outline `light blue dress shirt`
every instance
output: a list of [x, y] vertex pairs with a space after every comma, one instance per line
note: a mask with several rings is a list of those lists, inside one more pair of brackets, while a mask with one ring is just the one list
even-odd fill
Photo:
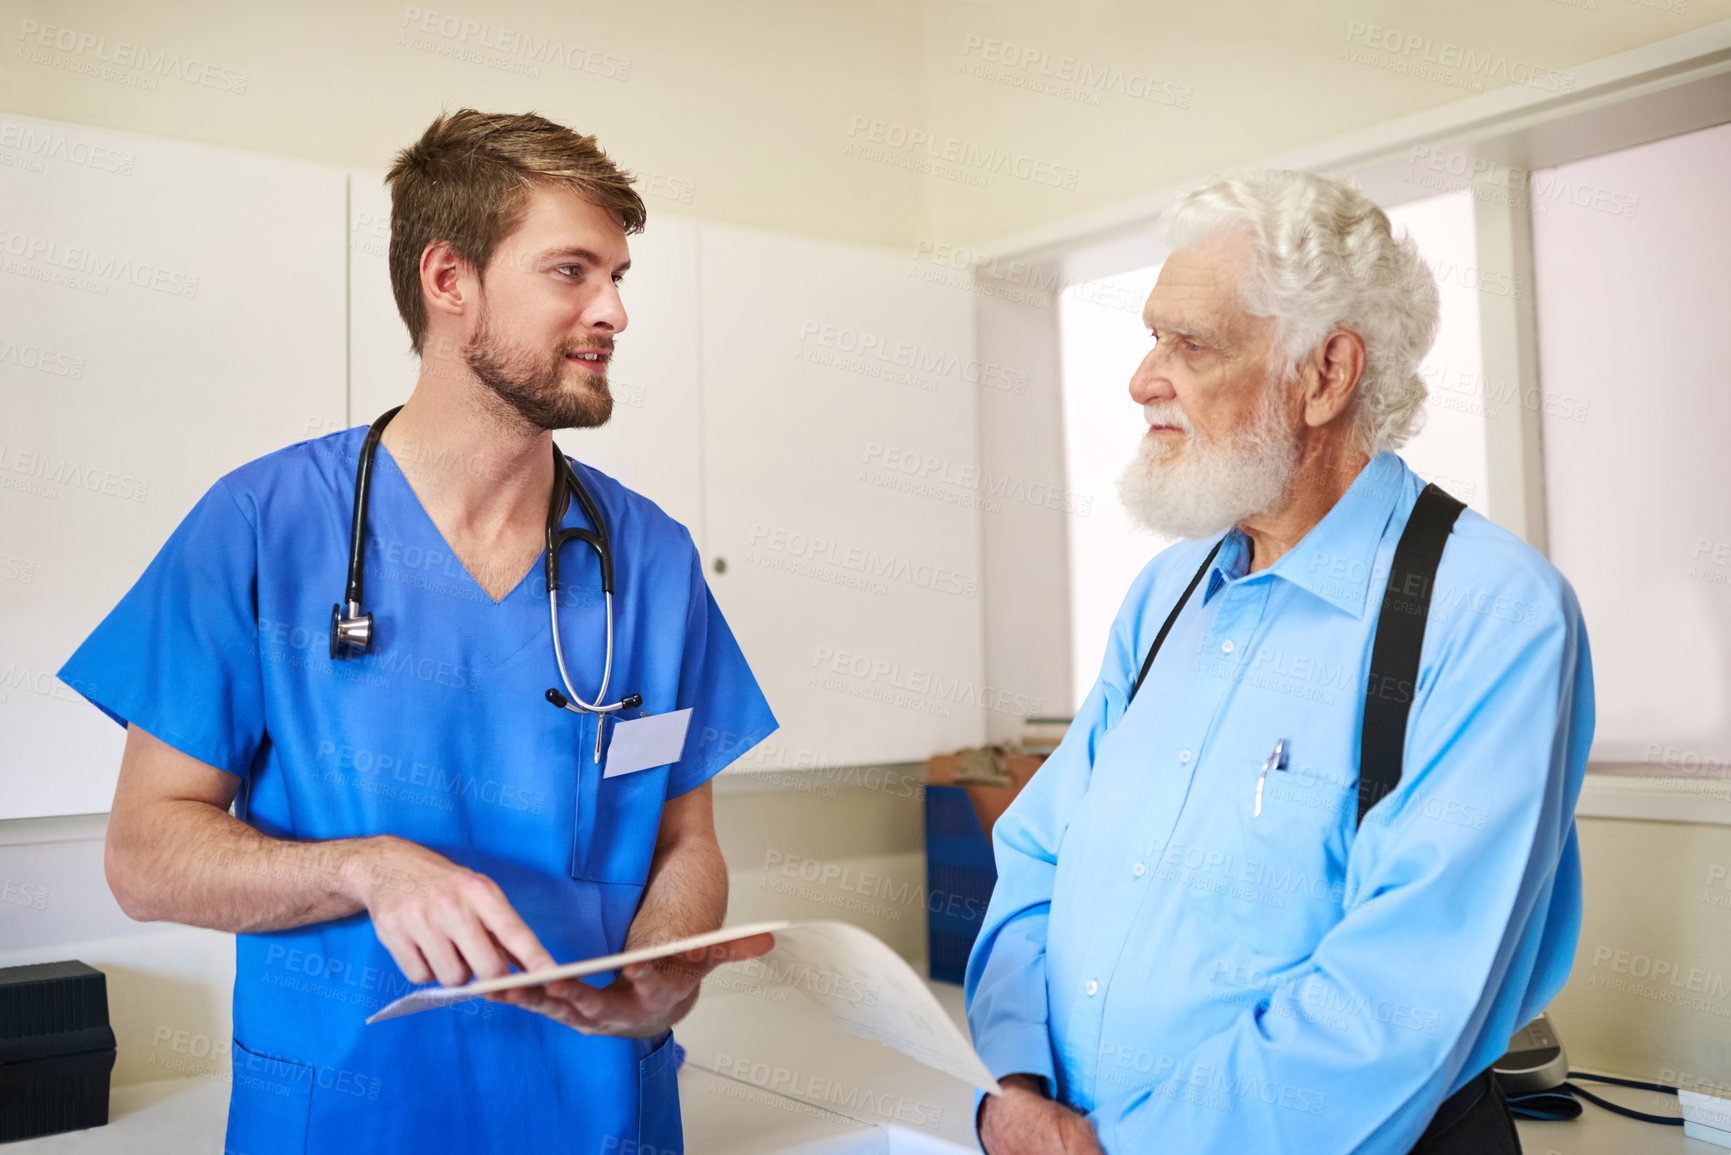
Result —
[[[1581, 882], [1573, 814], [1594, 727], [1588, 642], [1572, 587], [1541, 555], [1470, 509], [1460, 515], [1440, 562], [1408, 728], [1402, 781], [1355, 829], [1360, 728], [1371, 647], [1392, 553], [1424, 482], [1391, 452], [1374, 458], [1325, 518], [1272, 566], [1249, 575], [1249, 541], [1235, 528], [1177, 621], [1129, 711], [1125, 705], [1143, 655], [1213, 542], [1182, 542], [1162, 552], [1137, 577], [1113, 625], [1102, 670], [1062, 744], [994, 827], [998, 881], [964, 984], [975, 1043], [995, 1077], [1022, 1072], [1045, 1076], [1055, 1097], [1088, 1114], [1107, 1153], [1408, 1152], [1445, 1097], [1496, 1060], [1515, 1030], [1545, 1007], [1567, 979], [1580, 928]], [[1268, 772], [1260, 816], [1252, 813], [1259, 773], [1282, 738], [1288, 762]]]

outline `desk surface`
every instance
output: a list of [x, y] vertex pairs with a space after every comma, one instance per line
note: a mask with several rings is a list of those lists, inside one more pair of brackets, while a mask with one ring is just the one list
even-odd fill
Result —
[[[737, 1094], [737, 1084], [689, 1066], [680, 1075], [681, 1102], [685, 1114], [688, 1155], [764, 1155], [769, 1152], [798, 1152], [802, 1155], [949, 1155], [955, 1148], [924, 1148], [895, 1142], [888, 1129], [750, 1088], [748, 1094]], [[1, 1150], [10, 1155], [214, 1155], [222, 1149], [229, 1092], [227, 1080], [192, 1078], [126, 1085], [112, 1089], [108, 1126], [6, 1144]]]
[[[760, 1155], [796, 1151], [803, 1155], [959, 1155], [972, 1151], [972, 1089], [882, 1047], [832, 1029], [813, 1030], [810, 1008], [797, 992], [786, 991], [787, 999], [741, 991], [710, 991], [676, 1032], [689, 1057], [679, 1079], [688, 1155]], [[109, 1126], [5, 1145], [5, 1155], [181, 1155], [221, 1150], [229, 1087], [223, 1076], [126, 1085], [112, 1089]], [[1623, 1118], [1588, 1103], [1580, 1120], [1557, 1123], [1520, 1122], [1519, 1131], [1527, 1155], [1726, 1155], [1726, 1149], [1686, 1137], [1680, 1128], [1661, 1127]], [[1675, 1097], [1611, 1087], [1599, 1093], [1629, 1106], [1657, 1114], [1676, 1114]], [[933, 988], [951, 1015], [961, 1019], [961, 989], [941, 982]]]
[[[1655, 1125], [1617, 1115], [1587, 1102], [1579, 1119], [1561, 1122], [1517, 1121], [1524, 1155], [1729, 1155], [1726, 1148], [1685, 1136], [1682, 1128]], [[1583, 1084], [1602, 1098], [1649, 1114], [1680, 1117], [1679, 1101], [1673, 1095], [1594, 1084]]]

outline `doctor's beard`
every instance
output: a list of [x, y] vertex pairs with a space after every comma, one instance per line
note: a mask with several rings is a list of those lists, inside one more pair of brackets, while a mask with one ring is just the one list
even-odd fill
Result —
[[[605, 376], [571, 364], [566, 357], [572, 353], [592, 350], [612, 353], [613, 343], [566, 343], [544, 358], [500, 340], [491, 330], [488, 312], [483, 302], [475, 330], [462, 352], [469, 369], [518, 417], [540, 430], [602, 427], [610, 418], [614, 402]], [[582, 378], [576, 385], [567, 384], [567, 375], [575, 373]]]
[[1144, 435], [1134, 458], [1119, 476], [1119, 497], [1134, 522], [1160, 536], [1196, 539], [1213, 536], [1245, 519], [1271, 511], [1281, 505], [1301, 460], [1302, 445], [1280, 410], [1281, 387], [1271, 384], [1265, 390], [1251, 423], [1220, 442], [1202, 439], [1175, 401], [1143, 406], [1148, 425], [1176, 425], [1184, 434], [1183, 447], [1173, 447], [1154, 436]]

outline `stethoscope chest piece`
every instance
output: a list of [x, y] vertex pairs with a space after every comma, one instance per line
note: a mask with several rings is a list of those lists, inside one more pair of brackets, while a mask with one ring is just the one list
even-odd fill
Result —
[[359, 612], [359, 604], [351, 603], [345, 608], [341, 603], [334, 603], [332, 608], [331, 623], [330, 656], [334, 659], [344, 659], [362, 656], [370, 652], [373, 636], [373, 614]]

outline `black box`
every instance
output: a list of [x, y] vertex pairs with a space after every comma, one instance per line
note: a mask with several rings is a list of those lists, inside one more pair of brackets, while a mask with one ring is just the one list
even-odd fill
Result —
[[0, 969], [0, 1143], [107, 1124], [110, 1076], [116, 1055], [115, 1038], [109, 1023], [104, 973], [80, 962], [68, 961]]

